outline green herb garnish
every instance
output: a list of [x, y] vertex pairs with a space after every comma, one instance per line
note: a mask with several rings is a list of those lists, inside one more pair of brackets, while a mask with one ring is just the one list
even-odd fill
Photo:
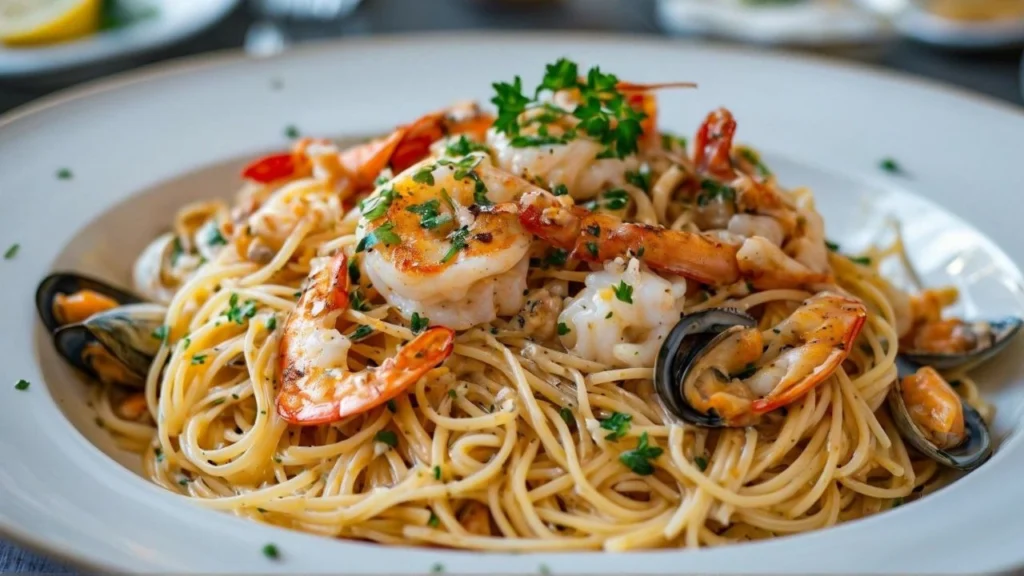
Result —
[[469, 234], [469, 228], [464, 226], [448, 235], [448, 240], [451, 242], [451, 246], [442, 259], [440, 263], [446, 263], [452, 259], [456, 255], [458, 251], [467, 248], [467, 241]]
[[392, 413], [396, 413], [397, 411], [397, 405], [393, 398], [391, 399], [386, 402], [386, 406], [388, 410]]
[[67, 180], [72, 179], [73, 175], [71, 170], [67, 168], [62, 168], [57, 171], [57, 178], [63, 180]]
[[23, 391], [28, 389], [30, 385], [29, 381], [22, 379], [20, 379], [15, 383], [14, 388], [19, 391]]
[[383, 243], [388, 246], [400, 244], [402, 239], [393, 231], [394, 225], [390, 222], [386, 222], [368, 233], [361, 239], [356, 248], [357, 253], [362, 252], [380, 243]]
[[617, 299], [623, 302], [631, 304], [633, 303], [632, 297], [633, 291], [633, 287], [621, 280], [618, 286], [613, 287], [614, 292]]
[[262, 548], [262, 552], [264, 556], [270, 559], [278, 559], [280, 555], [277, 547], [273, 544], [267, 544]]
[[627, 182], [639, 188], [645, 192], [649, 192], [652, 182], [652, 176], [649, 165], [645, 163], [635, 172], [631, 171], [627, 171], [625, 174], [625, 178]]
[[892, 174], [898, 174], [904, 172], [900, 166], [895, 159], [888, 157], [881, 160], [878, 166], [883, 170]]
[[285, 134], [287, 138], [292, 139], [298, 138], [301, 135], [297, 127], [293, 125], [288, 125], [285, 129]]
[[562, 407], [559, 411], [559, 415], [564, 422], [571, 428], [576, 422], [572, 412], [568, 407]]
[[447, 145], [445, 153], [449, 156], [464, 156], [475, 151], [489, 152], [487, 146], [468, 139], [465, 135], [461, 135], [459, 139]]
[[565, 322], [559, 322], [557, 326], [557, 332], [559, 336], [567, 335], [571, 330]]
[[599, 253], [598, 246], [595, 242], [589, 242], [584, 245], [592, 257], [597, 257]]
[[369, 326], [360, 324], [356, 328], [349, 336], [348, 334], [349, 339], [354, 342], [357, 342], [367, 338], [374, 333], [374, 329]]
[[605, 436], [605, 440], [615, 441], [619, 440], [627, 434], [631, 426], [632, 415], [615, 412], [608, 418], [600, 421], [600, 427], [611, 432]]
[[702, 456], [697, 456], [694, 460], [695, 465], [703, 472], [707, 469], [708, 463], [706, 457]]
[[386, 214], [396, 195], [392, 188], [385, 188], [373, 196], [361, 202], [360, 205], [361, 214], [366, 218], [371, 221], [381, 217]]
[[829, 250], [833, 252], [838, 252], [840, 249], [840, 245], [836, 243], [827, 240], [826, 239], [825, 244], [828, 249]]
[[453, 221], [452, 215], [438, 213], [440, 205], [436, 198], [420, 204], [409, 206], [405, 210], [419, 215], [421, 219], [420, 223], [420, 227], [426, 229], [433, 229]]
[[413, 333], [416, 334], [426, 329], [429, 325], [429, 318], [419, 315], [416, 311], [412, 315], [410, 322], [410, 326]]
[[229, 309], [227, 313], [227, 319], [241, 325], [256, 315], [257, 306], [254, 300], [248, 300], [240, 306], [238, 304], [239, 299], [238, 295], [233, 293], [230, 297], [229, 302]]
[[440, 523], [440, 519], [432, 511], [428, 520], [428, 526], [433, 527], [438, 527]]
[[153, 338], [165, 343], [167, 342], [169, 334], [169, 326], [165, 325], [161, 325], [152, 332], [151, 335]]
[[440, 466], [436, 464], [433, 468], [433, 473], [434, 477], [436, 480], [440, 480], [442, 475], [442, 471]]
[[558, 196], [568, 195], [568, 190], [566, 185], [559, 183], [552, 188], [553, 195]]
[[659, 458], [664, 451], [659, 447], [650, 447], [648, 443], [648, 434], [645, 432], [640, 435], [636, 449], [624, 452], [619, 456], [619, 460], [636, 474], [644, 476], [653, 474], [654, 468], [650, 461]]
[[392, 431], [388, 430], [382, 430], [377, 432], [373, 439], [376, 441], [385, 444], [391, 447], [396, 447], [398, 443], [398, 439], [396, 433]]
[[857, 264], [868, 266], [871, 264], [871, 258], [866, 256], [848, 256], [849, 260]]
[[197, 354], [192, 356], [191, 361], [191, 365], [201, 365], [205, 363], [207, 356], [206, 354]]
[[359, 284], [361, 277], [361, 273], [359, 268], [357, 258], [353, 258], [348, 261], [347, 267], [347, 271], [349, 279], [351, 284]]
[[701, 191], [697, 197], [697, 204], [702, 207], [706, 206], [712, 201], [717, 199], [723, 202], [731, 202], [735, 200], [736, 196], [736, 192], [734, 188], [710, 179], [703, 179], [701, 182]]
[[276, 316], [271, 316], [266, 320], [265, 326], [267, 331], [274, 331], [277, 326], [277, 320]]
[[14, 258], [17, 254], [20, 249], [20, 244], [14, 243], [5, 251], [4, 256], [4, 260], [10, 260]]

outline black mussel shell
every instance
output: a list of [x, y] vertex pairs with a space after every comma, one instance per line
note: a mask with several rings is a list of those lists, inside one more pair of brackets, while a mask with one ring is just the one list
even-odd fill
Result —
[[[104, 380], [91, 363], [86, 360], [84, 353], [90, 343], [99, 343], [95, 336], [85, 327], [79, 323], [56, 329], [52, 336], [54, 345], [59, 354], [70, 364], [100, 383]], [[127, 380], [111, 382], [117, 384], [134, 387], [143, 387], [145, 378], [128, 370], [122, 370]], [[104, 351], [107, 349], [100, 344]]]
[[992, 335], [992, 342], [988, 345], [963, 354], [948, 354], [925, 352], [901, 351], [901, 355], [915, 364], [923, 366], [930, 366], [938, 370], [948, 370], [968, 366], [975, 366], [992, 358], [1004, 350], [1024, 324], [1024, 320], [1018, 317], [1007, 317], [1002, 319], [988, 322]]
[[109, 297], [121, 304], [130, 304], [142, 302], [142, 299], [127, 291], [115, 287], [103, 281], [74, 273], [58, 272], [49, 275], [41, 281], [37, 289], [35, 298], [37, 310], [42, 321], [48, 331], [52, 333], [59, 328], [60, 324], [54, 314], [53, 303], [57, 293], [69, 294], [82, 290], [91, 290]]
[[965, 401], [961, 399], [964, 416], [965, 438], [961, 444], [951, 449], [942, 449], [934, 445], [918, 428], [914, 423], [903, 400], [901, 389], [902, 378], [915, 373], [920, 367], [905, 358], [897, 358], [898, 376], [888, 395], [888, 402], [893, 419], [902, 437], [918, 451], [942, 465], [959, 470], [969, 471], [981, 466], [992, 454], [993, 449], [990, 433], [981, 415]]
[[757, 320], [739, 310], [716, 308], [684, 315], [671, 331], [660, 349], [656, 362], [654, 377], [655, 390], [666, 409], [677, 417], [688, 423], [703, 427], [714, 428], [727, 426], [726, 422], [716, 414], [700, 412], [687, 402], [683, 388], [690, 369], [711, 342], [722, 332], [735, 326], [750, 328], [757, 326]]

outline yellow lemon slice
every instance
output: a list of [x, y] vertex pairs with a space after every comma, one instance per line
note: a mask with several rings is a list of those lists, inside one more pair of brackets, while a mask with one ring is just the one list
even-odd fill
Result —
[[33, 45], [55, 43], [94, 33], [99, 28], [102, 0], [0, 0], [0, 42], [10, 45]]

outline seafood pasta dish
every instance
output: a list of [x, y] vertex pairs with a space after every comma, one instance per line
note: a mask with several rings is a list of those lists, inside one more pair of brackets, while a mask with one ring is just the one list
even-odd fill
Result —
[[348, 147], [317, 137], [298, 139], [290, 150], [255, 160], [242, 171], [243, 185], [231, 202], [214, 199], [185, 206], [137, 259], [130, 292], [79, 274], [54, 273], [40, 284], [36, 303], [62, 357], [95, 380], [92, 401], [100, 423], [123, 445], [141, 453], [144, 472], [153, 482], [201, 505], [258, 521], [319, 534], [384, 543], [502, 551], [624, 550], [707, 546], [806, 532], [884, 511], [928, 494], [985, 462], [994, 447], [987, 427], [993, 415], [966, 371], [1001, 351], [1022, 325], [1019, 318], [960, 319], [943, 312], [958, 298], [952, 287], [901, 289], [880, 274], [882, 262], [907, 262], [901, 241], [850, 255], [829, 240], [811, 190], [784, 187], [754, 149], [736, 143], [737, 121], [727, 109], [711, 110], [690, 139], [672, 134], [658, 124], [657, 93], [693, 84], [639, 84], [563, 59], [548, 65], [539, 86], [524, 86], [520, 78], [494, 83], [492, 106], [464, 102], [405, 122], [390, 134]]

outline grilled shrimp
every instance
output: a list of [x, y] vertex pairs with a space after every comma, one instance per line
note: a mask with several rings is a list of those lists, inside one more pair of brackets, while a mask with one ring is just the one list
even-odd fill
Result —
[[453, 352], [455, 332], [439, 325], [424, 331], [377, 367], [355, 372], [348, 371], [347, 358], [352, 341], [336, 329], [338, 320], [349, 304], [347, 258], [341, 252], [335, 257], [317, 262], [312, 269], [301, 297], [285, 322], [279, 346], [281, 386], [276, 399], [278, 413], [290, 423], [304, 425], [329, 423], [376, 407], [395, 397], [429, 371], [443, 362]]
[[[487, 135], [487, 144], [493, 149], [498, 167], [550, 189], [562, 185], [574, 199], [585, 200], [597, 196], [600, 192], [623, 185], [628, 172], [639, 170], [641, 163], [635, 154], [622, 158], [602, 156], [607, 146], [576, 129], [580, 121], [571, 113], [581, 104], [578, 89], [559, 91], [541, 106], [524, 111], [518, 121], [520, 134], [513, 136], [491, 129]], [[642, 84], [621, 82], [616, 87], [625, 97], [628, 104], [646, 115], [641, 122], [643, 133], [639, 143], [641, 147], [657, 146], [659, 141], [656, 118], [657, 108], [654, 89], [696, 86], [690, 83]], [[574, 133], [575, 137], [560, 141], [568, 133]], [[516, 144], [524, 140], [532, 140], [531, 145]]]
[[489, 322], [499, 315], [512, 316], [523, 306], [531, 238], [519, 223], [515, 199], [524, 192], [537, 189], [532, 184], [494, 167], [485, 153], [474, 153], [458, 159], [427, 160], [410, 168], [376, 191], [363, 205], [363, 216], [357, 231], [361, 248], [366, 251], [365, 269], [374, 286], [389, 303], [407, 317], [415, 313], [457, 330]]
[[571, 251], [571, 257], [590, 262], [604, 262], [620, 257], [635, 257], [656, 271], [680, 275], [703, 283], [718, 286], [734, 283], [739, 279], [735, 246], [714, 239], [710, 236], [645, 224], [626, 223], [611, 215], [593, 213], [572, 204], [572, 199], [565, 196], [557, 197], [544, 191], [534, 191], [524, 195], [520, 202], [521, 208], [520, 220], [528, 231], [558, 247]]
[[407, 125], [397, 128], [392, 134], [343, 151], [339, 157], [341, 165], [352, 178], [359, 189], [368, 189], [384, 169], [390, 167], [395, 174], [428, 157], [431, 144], [450, 134], [469, 134], [476, 140], [482, 140], [487, 130], [493, 123], [493, 117], [481, 111], [474, 102], [457, 103], [449, 108], [428, 114]]
[[686, 393], [688, 402], [702, 412], [714, 411], [733, 426], [753, 424], [758, 416], [786, 405], [798, 399], [831, 375], [847, 357], [866, 319], [866, 306], [859, 300], [831, 292], [822, 292], [808, 299], [788, 317], [770, 330], [763, 332], [757, 328], [734, 328], [699, 360], [692, 372], [698, 375], [693, 386], [687, 386]]

